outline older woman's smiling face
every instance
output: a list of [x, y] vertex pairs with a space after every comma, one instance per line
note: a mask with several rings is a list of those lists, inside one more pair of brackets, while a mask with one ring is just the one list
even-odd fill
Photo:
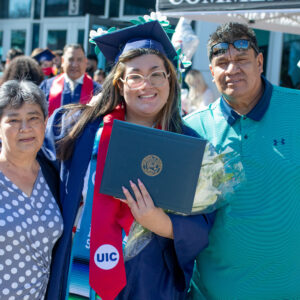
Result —
[[2, 152], [7, 155], [13, 156], [22, 155], [22, 156], [26, 155], [35, 157], [43, 143], [46, 123], [41, 107], [37, 104], [24, 103], [19, 109], [17, 109], [10, 107], [6, 107], [3, 112], [0, 122], [0, 135], [2, 142]]

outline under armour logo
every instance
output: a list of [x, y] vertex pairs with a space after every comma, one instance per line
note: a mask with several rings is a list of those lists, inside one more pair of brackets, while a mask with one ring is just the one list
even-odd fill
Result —
[[283, 138], [280, 139], [282, 140], [278, 140], [274, 139], [273, 141], [273, 145], [276, 146], [279, 144], [284, 145], [285, 145], [285, 139]]

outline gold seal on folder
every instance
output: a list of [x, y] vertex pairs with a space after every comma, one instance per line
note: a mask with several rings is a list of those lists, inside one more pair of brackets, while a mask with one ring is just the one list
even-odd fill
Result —
[[158, 156], [154, 155], [147, 155], [142, 161], [141, 166], [142, 170], [146, 175], [151, 176], [157, 176], [162, 171], [163, 167], [162, 161], [161, 160]]

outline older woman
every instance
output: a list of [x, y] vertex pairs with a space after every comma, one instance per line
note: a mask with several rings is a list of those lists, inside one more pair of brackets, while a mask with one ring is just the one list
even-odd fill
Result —
[[44, 299], [49, 278], [52, 249], [62, 232], [63, 226], [60, 210], [53, 195], [56, 194], [55, 172], [42, 157], [37, 158], [37, 154], [43, 142], [47, 118], [47, 105], [44, 94], [34, 83], [27, 81], [18, 81], [12, 80], [3, 84], [0, 89], [0, 133], [2, 144], [0, 156], [0, 267], [1, 274], [0, 281], [0, 299]]
[[[178, 101], [179, 87], [174, 66], [176, 53], [167, 36], [157, 21], [113, 32], [95, 39], [107, 59], [116, 63], [104, 83], [102, 93], [98, 95], [91, 106], [71, 106], [60, 109], [49, 119], [46, 134], [45, 152], [54, 159], [56, 153], [61, 160], [61, 177], [64, 185], [61, 191], [65, 229], [62, 239], [57, 248], [55, 261], [53, 265], [53, 275], [49, 289], [49, 299], [97, 299], [96, 293], [103, 299], [150, 299], [184, 299], [193, 270], [194, 259], [199, 251], [207, 245], [207, 234], [212, 222], [212, 216], [183, 216], [165, 213], [161, 208], [155, 207], [151, 198], [142, 182], [131, 184], [132, 191], [124, 189], [125, 202], [99, 193], [99, 188], [113, 121], [117, 119], [145, 126], [153, 127], [189, 135], [195, 135], [193, 131], [183, 124], [180, 116]], [[145, 229], [137, 232], [142, 233], [135, 236], [136, 228]], [[114, 45], [105, 49], [106, 44]], [[76, 234], [72, 240], [72, 232]]]

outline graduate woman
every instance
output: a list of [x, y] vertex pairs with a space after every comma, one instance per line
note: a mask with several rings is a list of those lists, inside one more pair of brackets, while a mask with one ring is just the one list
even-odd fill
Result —
[[97, 299], [98, 294], [103, 300], [118, 299], [139, 300], [184, 299], [192, 273], [195, 256], [208, 244], [207, 236], [213, 220], [213, 215], [182, 216], [175, 214], [166, 214], [161, 208], [155, 207], [151, 198], [142, 182], [130, 182], [131, 189], [124, 188], [124, 201], [99, 193], [100, 186], [113, 120], [117, 119], [142, 125], [189, 135], [195, 135], [193, 131], [182, 123], [179, 110], [179, 87], [176, 74], [177, 59], [175, 51], [167, 35], [158, 21], [144, 23], [92, 38], [108, 60], [114, 63], [114, 67], [104, 82], [103, 89], [90, 106], [75, 105], [62, 108], [55, 112], [48, 122], [44, 152], [53, 159], [59, 157], [62, 183], [61, 193], [65, 230], [55, 253], [51, 279], [49, 284], [48, 299]]

